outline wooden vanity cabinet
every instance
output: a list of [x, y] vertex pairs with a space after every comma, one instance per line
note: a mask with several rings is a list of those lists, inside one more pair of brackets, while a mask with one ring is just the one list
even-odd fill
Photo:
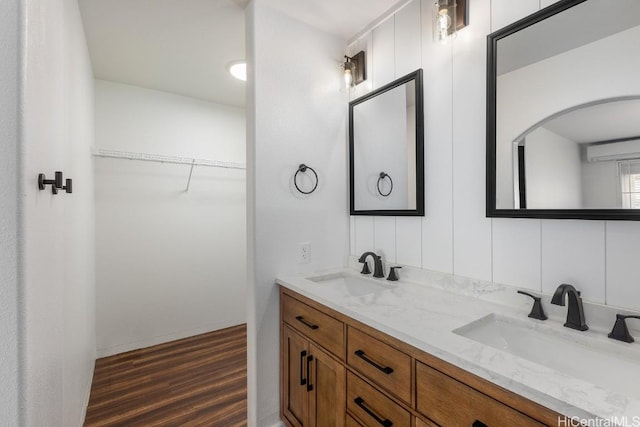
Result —
[[557, 424], [558, 414], [552, 411], [420, 350], [285, 288], [280, 287], [281, 313], [281, 419], [288, 427], [378, 427], [382, 426], [407, 427], [459, 427], [508, 426], [531, 427]]

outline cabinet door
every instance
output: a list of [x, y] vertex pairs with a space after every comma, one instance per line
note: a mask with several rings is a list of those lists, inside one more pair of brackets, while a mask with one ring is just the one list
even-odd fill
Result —
[[311, 371], [309, 379], [312, 390], [309, 396], [309, 427], [344, 427], [346, 414], [346, 389], [345, 368], [338, 362], [333, 359], [326, 353], [311, 343], [310, 345], [311, 357]]
[[307, 411], [309, 398], [308, 385], [308, 375], [309, 373], [308, 360], [310, 356], [309, 349], [309, 342], [304, 338], [285, 325], [282, 327], [281, 350], [281, 383], [282, 413], [294, 427], [302, 427], [307, 425]]

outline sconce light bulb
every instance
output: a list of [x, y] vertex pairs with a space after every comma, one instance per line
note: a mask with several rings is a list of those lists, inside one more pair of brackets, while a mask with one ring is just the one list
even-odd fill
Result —
[[352, 87], [353, 79], [353, 77], [351, 73], [351, 70], [347, 69], [345, 69], [344, 74], [345, 86], [347, 89]]
[[354, 82], [356, 67], [356, 63], [352, 62], [351, 58], [345, 56], [346, 60], [343, 64], [342, 67], [344, 74], [344, 90], [349, 91], [355, 89], [355, 80]]
[[434, 40], [442, 44], [446, 44], [450, 40], [456, 36], [456, 20], [457, 6], [455, 0], [436, 0], [433, 7], [433, 16], [434, 20], [433, 27], [433, 34]]
[[439, 13], [438, 24], [439, 29], [442, 30], [446, 30], [450, 28], [451, 24], [451, 19], [449, 15], [448, 14], [446, 9], [445, 9]]
[[443, 9], [439, 11], [439, 13], [437, 22], [438, 40], [443, 43], [446, 42], [449, 36], [449, 31], [451, 24], [451, 19], [448, 14], [448, 9]]

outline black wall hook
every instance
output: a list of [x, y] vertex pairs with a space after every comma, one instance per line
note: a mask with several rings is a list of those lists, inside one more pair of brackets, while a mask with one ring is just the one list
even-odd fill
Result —
[[47, 180], [45, 174], [41, 173], [38, 176], [38, 186], [39, 190], [45, 190], [47, 185], [51, 185], [52, 194], [58, 194], [58, 190], [61, 189], [65, 190], [66, 193], [72, 193], [72, 180], [67, 178], [63, 186], [63, 172], [59, 171], [56, 171], [53, 180]]
[[[384, 172], [380, 172], [379, 177], [377, 183], [377, 188], [378, 192], [381, 196], [386, 197], [390, 195], [393, 190], [393, 182], [391, 178], [388, 174]], [[389, 190], [386, 194], [382, 192], [380, 185], [381, 183], [386, 177], [389, 180], [390, 184], [390, 188]]]
[[[309, 194], [313, 193], [316, 189], [318, 185], [319, 181], [318, 176], [315, 170], [309, 166], [308, 166], [304, 164], [300, 164], [294, 176], [294, 184], [296, 188], [300, 193], [305, 194]], [[315, 184], [311, 190], [307, 192], [308, 191], [303, 191], [298, 185], [297, 180], [299, 172], [300, 173], [306, 173], [307, 170], [310, 170], [313, 174], [315, 178]]]

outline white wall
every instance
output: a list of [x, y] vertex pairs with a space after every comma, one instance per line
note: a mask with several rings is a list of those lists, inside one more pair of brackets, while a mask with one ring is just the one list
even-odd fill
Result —
[[[21, 183], [20, 210], [21, 295], [23, 299], [21, 316], [22, 338], [22, 424], [29, 426], [68, 426], [81, 425], [86, 407], [95, 357], [94, 254], [94, 207], [93, 164], [90, 153], [93, 137], [93, 77], [77, 3], [73, 0], [35, 0], [22, 3], [21, 19], [22, 65], [20, 179]], [[37, 187], [37, 175], [44, 172], [50, 179], [56, 170], [63, 171], [66, 178], [73, 178], [73, 194], [52, 195], [50, 190], [40, 192]]]
[[[193, 171], [189, 191], [185, 193], [190, 166], [101, 158], [96, 160], [96, 306], [98, 356], [105, 356], [239, 324], [246, 322], [246, 287], [245, 170], [197, 167]], [[138, 87], [97, 80], [95, 84], [96, 102], [96, 148], [245, 163], [245, 110]]]
[[581, 152], [577, 143], [542, 127], [541, 126], [527, 136], [525, 142], [525, 164], [527, 209], [579, 209], [583, 208], [582, 199], [583, 192]]
[[[277, 275], [288, 274], [346, 265], [348, 252], [347, 157], [346, 121], [348, 112], [346, 95], [340, 92], [339, 64], [344, 55], [344, 41], [321, 32], [270, 8], [262, 2], [252, 2], [247, 11], [249, 79], [247, 106], [249, 120], [248, 139], [248, 170], [255, 169], [248, 177], [249, 233], [249, 270], [250, 302], [248, 330], [249, 342], [249, 426], [278, 424], [279, 398], [279, 310], [277, 288], [274, 282]], [[301, 196], [292, 185], [292, 179], [299, 163], [306, 163], [317, 171], [320, 180], [317, 190], [309, 196]], [[300, 242], [311, 242], [311, 263], [297, 264]]]
[[3, 2], [3, 10], [0, 14], [0, 100], [0, 166], [0, 200], [0, 256], [0, 382], [1, 386], [0, 391], [0, 425], [9, 426], [18, 424], [18, 387], [19, 373], [18, 350], [18, 248], [17, 232], [18, 222], [18, 181], [17, 177], [18, 145], [18, 45], [18, 0], [11, 0]]
[[620, 178], [618, 175], [618, 166], [617, 161], [611, 161], [589, 162], [585, 161], [582, 165], [583, 195], [584, 208], [622, 208], [622, 201], [620, 195]]
[[486, 35], [491, 32], [539, 9], [540, 1], [475, 0], [470, 2], [470, 25], [461, 31], [452, 46], [440, 46], [431, 41], [430, 2], [416, 0], [351, 45], [351, 52], [364, 48], [372, 62], [371, 86], [360, 86], [358, 96], [372, 86], [378, 87], [411, 70], [402, 67], [409, 63], [413, 69], [423, 66], [425, 87], [425, 178], [426, 214], [425, 218], [357, 217], [351, 219], [351, 253], [355, 256], [372, 249], [383, 253], [387, 262], [403, 264], [508, 284], [550, 293], [562, 282], [572, 283], [581, 290], [586, 300], [640, 311], [640, 287], [635, 285], [635, 273], [631, 267], [640, 254], [640, 249], [635, 243], [640, 235], [640, 223], [629, 221], [588, 221], [485, 218], [485, 161]]

